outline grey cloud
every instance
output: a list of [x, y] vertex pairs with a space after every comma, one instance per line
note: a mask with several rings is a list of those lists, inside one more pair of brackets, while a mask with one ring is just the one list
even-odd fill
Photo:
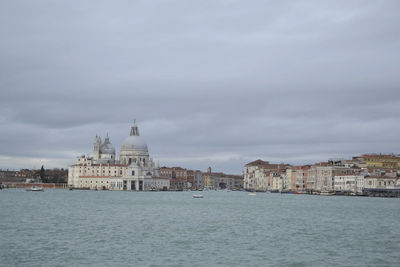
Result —
[[43, 157], [48, 165], [67, 164], [81, 153], [91, 153], [93, 135], [110, 133], [112, 141], [118, 148], [129, 131], [129, 125], [134, 118], [138, 119], [141, 133], [148, 140], [151, 155], [164, 160], [166, 164], [202, 169], [210, 165], [223, 171], [240, 173], [244, 163], [255, 158], [299, 164], [368, 152], [400, 152], [398, 138], [400, 131], [397, 121], [400, 115], [399, 66], [400, 31], [398, 14], [400, 10], [399, 1], [252, 1], [248, 3], [241, 1], [75, 1], [65, 2], [43, 1], [1, 1], [0, 6], [0, 91], [0, 156], [14, 157], [0, 164], [0, 168], [9, 166], [14, 159], [20, 167], [25, 159], [27, 165], [37, 164]]

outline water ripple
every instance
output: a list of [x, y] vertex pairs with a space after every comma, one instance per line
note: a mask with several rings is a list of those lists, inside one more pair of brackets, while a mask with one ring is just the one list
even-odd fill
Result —
[[190, 192], [118, 192], [47, 190], [43, 193], [27, 192], [18, 189], [0, 191], [1, 215], [0, 266], [128, 266], [323, 266], [327, 265], [346, 266], [397, 266], [400, 261], [400, 231], [398, 225], [400, 218], [400, 199], [363, 198], [353, 197], [324, 197], [300, 195], [262, 194], [252, 197], [242, 192], [204, 192], [205, 199], [193, 199]]

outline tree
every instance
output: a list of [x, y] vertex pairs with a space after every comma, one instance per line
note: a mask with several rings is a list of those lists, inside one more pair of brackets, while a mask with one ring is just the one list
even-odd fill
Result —
[[41, 167], [40, 174], [40, 179], [43, 181], [41, 182], [46, 182], [45, 174], [45, 170], [43, 164]]

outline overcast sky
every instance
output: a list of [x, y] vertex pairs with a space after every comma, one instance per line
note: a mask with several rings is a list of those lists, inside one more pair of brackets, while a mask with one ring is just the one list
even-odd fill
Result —
[[216, 171], [240, 173], [245, 163], [259, 158], [276, 163], [305, 164], [336, 158], [346, 158], [367, 152], [400, 153], [400, 1], [361, 0], [307, 1], [187, 1], [132, 1], [59, 1], [1, 0], [0, 8], [0, 168], [67, 167], [81, 154], [92, 154], [93, 140], [96, 133], [104, 137], [108, 132], [118, 152], [125, 137], [129, 135], [131, 123], [136, 117], [140, 132], [148, 143], [150, 155], [162, 165], [183, 167], [204, 170], [210, 165]]

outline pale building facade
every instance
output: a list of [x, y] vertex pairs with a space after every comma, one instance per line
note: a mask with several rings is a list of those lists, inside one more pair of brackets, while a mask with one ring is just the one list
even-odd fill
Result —
[[400, 178], [396, 177], [386, 176], [368, 176], [370, 177], [365, 177], [364, 186], [364, 188], [373, 189], [393, 189], [400, 188]]
[[296, 183], [295, 188], [296, 186], [296, 192], [305, 192], [307, 188], [307, 183], [309, 175], [309, 172], [310, 166], [301, 166], [296, 169]]
[[342, 175], [334, 176], [334, 190], [338, 192], [351, 193], [355, 194], [364, 192], [363, 191], [364, 185], [364, 176], [362, 175], [356, 175], [351, 174], [347, 175]]
[[203, 174], [200, 170], [196, 170], [195, 169], [194, 174], [193, 189], [203, 189], [205, 185], [204, 180]]
[[310, 191], [334, 191], [334, 176], [344, 174], [348, 172], [352, 172], [351, 168], [346, 167], [342, 166], [334, 166], [327, 164], [324, 163], [312, 166], [309, 172], [309, 182], [306, 182], [311, 186], [307, 189]]
[[290, 189], [290, 185], [291, 177], [289, 177], [288, 172], [292, 171], [288, 169], [286, 169], [282, 176], [282, 191], [289, 191]]
[[[249, 163], [244, 166], [243, 176], [244, 178], [243, 182], [243, 186], [244, 190], [253, 191], [260, 191], [273, 190], [274, 186], [273, 179], [270, 172], [278, 172], [280, 173], [290, 166], [287, 164], [271, 164], [267, 161], [259, 160], [254, 161]], [[283, 180], [281, 183], [283, 188]]]
[[136, 191], [153, 190], [169, 190], [170, 184], [169, 180], [160, 177], [160, 169], [149, 156], [147, 145], [145, 141], [140, 137], [137, 125], [133, 123], [130, 134], [122, 144], [119, 161], [116, 157], [115, 148], [111, 143], [108, 134], [102, 144], [100, 136], [96, 136], [94, 142], [94, 149], [93, 157], [85, 156], [78, 157], [76, 163], [68, 168], [68, 184], [69, 188], [82, 189], [109, 190], [132, 190]]
[[243, 189], [243, 175], [227, 174], [220, 172], [213, 172], [211, 171], [211, 167], [209, 167], [206, 172], [203, 173], [202, 176], [204, 180], [204, 187], [208, 189], [217, 189], [215, 190], [222, 189], [235, 190], [239, 190]]
[[269, 190], [277, 192], [282, 192], [284, 183], [284, 173], [278, 172], [271, 172], [270, 175], [270, 186]]

